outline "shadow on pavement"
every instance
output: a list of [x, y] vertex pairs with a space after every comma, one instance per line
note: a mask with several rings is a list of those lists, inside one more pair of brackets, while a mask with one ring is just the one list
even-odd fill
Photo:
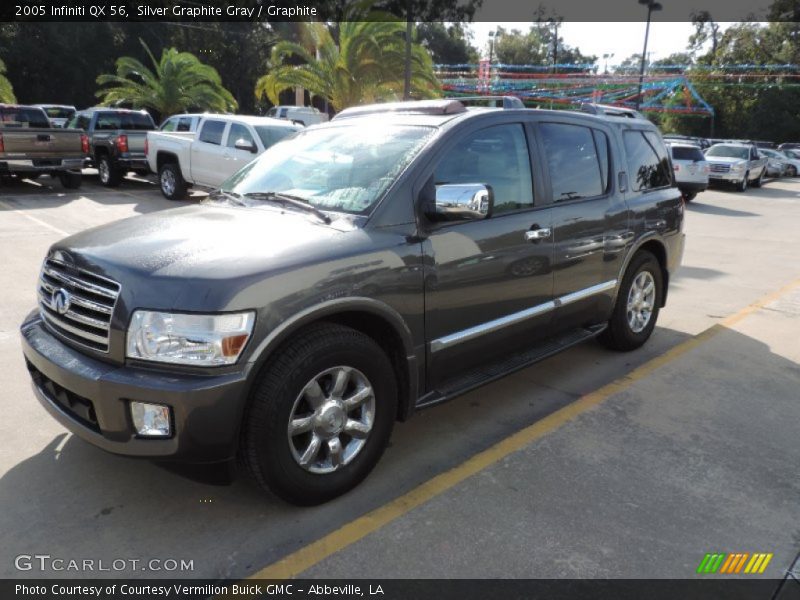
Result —
[[696, 199], [693, 201], [686, 204], [686, 209], [691, 212], [733, 217], [756, 217], [761, 216], [760, 214], [747, 211], [742, 211], [725, 207], [701, 203]]
[[[79, 577], [80, 573], [15, 572], [12, 558], [19, 554], [43, 553], [66, 558], [170, 558], [195, 560], [194, 577], [242, 577], [315, 540], [574, 401], [576, 396], [615, 380], [689, 336], [669, 329], [659, 329], [651, 344], [634, 353], [616, 354], [590, 342], [417, 416], [396, 428], [389, 449], [373, 475], [353, 492], [324, 506], [300, 509], [264, 495], [243, 478], [226, 487], [210, 486], [178, 476], [150, 463], [107, 454], [68, 434], [59, 435], [37, 454], [18, 463], [0, 479], [0, 577]], [[673, 511], [677, 518], [648, 519], [639, 531], [641, 539], [628, 541], [630, 555], [651, 556], [665, 545], [676, 561], [674, 536], [716, 547], [757, 542], [735, 534], [749, 521], [756, 497], [762, 514], [773, 514], [764, 524], [778, 542], [793, 532], [784, 523], [786, 512], [794, 512], [795, 536], [800, 522], [796, 500], [800, 493], [800, 481], [793, 466], [800, 463], [795, 426], [800, 420], [796, 391], [800, 385], [800, 367], [772, 353], [765, 344], [732, 331], [725, 331], [725, 352], [705, 359], [697, 348], [689, 366], [672, 363], [672, 380], [681, 382], [679, 387], [664, 387], [661, 398], [645, 397], [634, 408], [646, 415], [650, 403], [674, 405], [647, 435], [659, 437], [658, 456], [648, 455], [648, 446], [631, 431], [621, 448], [608, 442], [623, 431], [615, 431], [594, 449], [586, 440], [573, 440], [589, 467], [601, 468], [604, 460], [623, 452], [638, 473], [635, 493], [646, 518], [648, 497], [659, 510]], [[599, 477], [597, 486], [563, 498], [547, 478], [517, 481], [516, 486], [533, 491], [529, 511], [540, 505], [573, 505], [591, 501], [596, 514], [619, 510], [619, 497], [625, 495], [626, 479], [609, 473], [613, 485]], [[588, 515], [585, 507], [577, 512], [565, 512], [541, 531], [526, 531], [533, 548], [554, 560], [571, 551], [571, 539], [582, 551], [599, 541], [572, 533], [576, 514]], [[727, 385], [719, 363], [731, 359], [752, 365], [752, 378]], [[407, 561], [415, 549], [399, 543], [385, 546], [383, 559], [390, 566], [393, 552]], [[501, 488], [495, 503], [481, 507], [487, 524], [493, 513], [504, 510]], [[653, 469], [667, 452], [676, 458], [667, 471]], [[107, 576], [170, 576], [175, 574], [124, 572]], [[480, 552], [501, 556], [506, 549], [482, 545]], [[600, 565], [578, 576], [603, 576], [605, 567]], [[673, 401], [671, 394], [693, 399], [690, 403]], [[594, 478], [578, 473], [583, 487]], [[620, 428], [635, 413], [617, 421]], [[627, 525], [636, 529], [637, 515]], [[627, 561], [614, 560], [615, 570]], [[698, 544], [684, 544], [693, 553]], [[492, 539], [502, 539], [502, 528]], [[573, 477], [565, 470], [559, 477]]]

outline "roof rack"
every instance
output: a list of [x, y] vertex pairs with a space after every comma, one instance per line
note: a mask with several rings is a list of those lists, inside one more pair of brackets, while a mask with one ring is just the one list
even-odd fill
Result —
[[438, 99], [434, 100], [406, 101], [402, 102], [380, 103], [353, 107], [342, 110], [331, 120], [336, 120], [373, 114], [379, 114], [388, 112], [431, 115], [453, 115], [462, 113], [466, 111], [465, 102], [502, 102], [502, 109], [517, 109], [526, 107], [519, 98], [512, 96], [470, 96], [466, 97]]
[[584, 112], [591, 114], [608, 116], [621, 117], [636, 119], [642, 119], [644, 118], [642, 114], [636, 110], [620, 106], [586, 103], [582, 103], [580, 109]]
[[467, 109], [456, 99], [442, 99], [440, 100], [429, 100], [383, 103], [373, 104], [353, 107], [345, 109], [334, 116], [333, 120], [390, 112], [398, 112], [416, 114], [439, 115], [446, 115], [463, 113]]

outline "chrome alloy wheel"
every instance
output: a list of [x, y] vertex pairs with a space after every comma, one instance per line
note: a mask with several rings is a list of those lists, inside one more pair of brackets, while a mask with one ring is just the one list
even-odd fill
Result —
[[110, 168], [108, 162], [105, 160], [100, 160], [98, 166], [98, 173], [100, 181], [105, 184], [110, 180]]
[[635, 333], [639, 333], [645, 329], [650, 321], [655, 304], [656, 287], [654, 279], [652, 275], [649, 271], [641, 271], [632, 281], [627, 300], [627, 319], [630, 329]]
[[287, 431], [290, 450], [296, 462], [304, 469], [312, 473], [321, 474], [331, 473], [351, 462], [364, 447], [374, 424], [375, 408], [375, 395], [369, 380], [357, 369], [345, 366], [338, 366], [319, 373], [306, 384], [296, 399], [290, 414]]
[[161, 173], [160, 180], [162, 190], [166, 196], [171, 196], [175, 193], [176, 185], [176, 179], [175, 175], [173, 171], [169, 169], [163, 169]]

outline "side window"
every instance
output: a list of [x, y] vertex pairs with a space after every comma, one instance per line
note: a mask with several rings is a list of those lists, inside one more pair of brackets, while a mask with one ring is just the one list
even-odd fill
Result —
[[226, 146], [230, 148], [233, 148], [238, 140], [243, 139], [252, 144], [254, 144], [254, 140], [247, 127], [239, 123], [232, 123], [228, 135]]
[[178, 122], [176, 127], [176, 131], [181, 132], [187, 132], [191, 131], [192, 117], [183, 117], [178, 120]]
[[[561, 201], [593, 197], [602, 195], [607, 187], [603, 177], [604, 170], [607, 178], [608, 167], [607, 146], [605, 148], [605, 161], [606, 165], [604, 169], [595, 144], [595, 138], [591, 128], [563, 123], [541, 123], [538, 128], [544, 146], [554, 201]], [[597, 132], [598, 136], [606, 137], [602, 132]]]
[[205, 122], [201, 130], [199, 137], [199, 141], [217, 145], [221, 145], [222, 138], [226, 123], [223, 121], [211, 120]]
[[637, 130], [624, 131], [623, 138], [628, 161], [629, 177], [633, 191], [640, 191], [669, 186], [671, 182], [669, 160], [664, 149], [657, 136], [651, 132], [645, 132]]
[[494, 212], [499, 213], [532, 207], [534, 203], [530, 160], [525, 133], [522, 124], [509, 124], [489, 127], [474, 133], [458, 144], [439, 164], [434, 173], [435, 185], [467, 183], [478, 183], [487, 184], [493, 188], [495, 200]]
[[176, 118], [170, 118], [162, 125], [161, 130], [161, 131], [170, 132], [174, 131], [176, 126]]
[[609, 183], [611, 179], [610, 174], [609, 151], [609, 141], [607, 136], [604, 132], [594, 129], [593, 130], [594, 139], [600, 163], [601, 178], [604, 192], [608, 192], [610, 189]]
[[90, 119], [89, 117], [85, 115], [81, 115], [78, 119], [78, 123], [77, 124], [78, 128], [85, 129], [83, 130], [88, 130], [90, 126]]

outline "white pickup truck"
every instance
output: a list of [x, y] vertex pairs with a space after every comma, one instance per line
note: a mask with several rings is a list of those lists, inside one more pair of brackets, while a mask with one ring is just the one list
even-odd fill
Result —
[[275, 143], [301, 129], [301, 126], [282, 120], [265, 117], [205, 114], [200, 122], [196, 132], [174, 132], [154, 131], [148, 132], [145, 147], [145, 152], [150, 170], [157, 173], [162, 194], [171, 201], [185, 197], [188, 186], [196, 185], [208, 188], [215, 188]]

